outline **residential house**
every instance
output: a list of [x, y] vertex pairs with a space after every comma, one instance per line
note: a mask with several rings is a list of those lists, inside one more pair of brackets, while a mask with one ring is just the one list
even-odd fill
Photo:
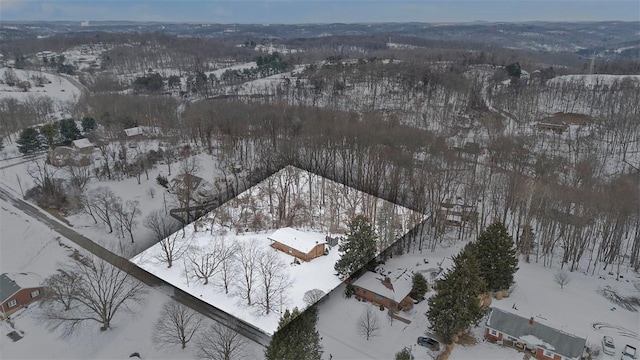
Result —
[[489, 341], [518, 348], [529, 353], [539, 360], [576, 360], [581, 359], [586, 345], [586, 339], [559, 330], [538, 322], [532, 317], [528, 319], [519, 315], [501, 310], [493, 307], [486, 323], [485, 338]]
[[95, 145], [88, 139], [86, 138], [82, 138], [84, 139], [79, 139], [72, 141], [71, 146], [74, 149], [81, 153], [88, 154], [93, 153], [95, 149]]
[[41, 298], [43, 294], [43, 290], [40, 277], [32, 273], [18, 273], [10, 274], [4, 273], [0, 275], [0, 309], [2, 317], [6, 317], [30, 303]]
[[199, 203], [210, 200], [214, 194], [212, 184], [205, 180], [197, 176], [189, 174], [179, 174], [172, 179], [170, 183], [171, 183], [169, 190], [173, 193], [181, 196], [184, 195], [188, 192], [190, 197], [194, 202]]
[[159, 134], [159, 129], [155, 127], [147, 126], [138, 126], [130, 128], [123, 130], [126, 138], [131, 139], [138, 139], [153, 136]]
[[382, 305], [393, 312], [410, 309], [413, 305], [413, 300], [409, 295], [412, 288], [412, 281], [413, 273], [405, 269], [397, 269], [384, 275], [378, 273], [367, 271], [352, 283], [354, 290], [354, 294], [358, 297], [362, 298], [375, 304]]
[[304, 261], [309, 261], [324, 254], [326, 241], [323, 235], [312, 233], [307, 233], [288, 227], [279, 229], [269, 236], [268, 239], [272, 241], [271, 245], [272, 247], [297, 258]]
[[568, 124], [563, 121], [553, 117], [548, 117], [539, 121], [536, 125], [538, 130], [549, 130], [558, 133], [562, 133], [568, 129]]
[[93, 153], [93, 148], [82, 150], [78, 150], [77, 148], [65, 146], [58, 146], [51, 150], [48, 157], [50, 164], [56, 167], [60, 167], [69, 165], [78, 166], [87, 166], [92, 163], [91, 156], [92, 151]]

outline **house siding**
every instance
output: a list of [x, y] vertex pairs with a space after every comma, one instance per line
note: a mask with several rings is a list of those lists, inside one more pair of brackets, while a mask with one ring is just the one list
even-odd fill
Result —
[[[485, 329], [485, 339], [493, 343], [500, 341], [508, 337], [498, 330], [492, 329], [497, 332], [497, 336], [491, 334], [490, 331], [492, 330], [488, 325]], [[548, 357], [544, 355], [545, 349], [536, 347], [535, 352], [535, 358], [538, 360], [563, 360], [562, 356], [554, 353], [552, 357]]]
[[394, 301], [378, 294], [360, 287], [354, 284], [354, 294], [359, 297], [364, 299], [374, 304], [381, 305], [396, 312], [398, 308], [398, 304]]
[[319, 244], [314, 247], [309, 253], [305, 253], [276, 241], [271, 245], [271, 246], [287, 254], [291, 255], [304, 261], [309, 261], [324, 254], [324, 244]]
[[[37, 287], [35, 288], [29, 288], [21, 289], [13, 295], [0, 304], [0, 309], [2, 313], [6, 316], [11, 314], [20, 309], [31, 302], [38, 300], [43, 296], [43, 287]], [[39, 289], [39, 295], [35, 297], [31, 298], [31, 292]], [[12, 300], [16, 300], [17, 304], [16, 306], [10, 307], [8, 305]]]
[[503, 339], [503, 334], [500, 332], [496, 330], [497, 332], [497, 336], [491, 335], [490, 331], [492, 330], [491, 328], [487, 327], [485, 330], [485, 338], [490, 341], [493, 342], [499, 341]]

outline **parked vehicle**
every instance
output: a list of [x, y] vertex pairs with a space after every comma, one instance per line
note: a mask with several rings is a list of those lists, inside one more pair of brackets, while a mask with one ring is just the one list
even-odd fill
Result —
[[422, 346], [429, 348], [431, 350], [435, 351], [439, 351], [440, 349], [440, 345], [438, 341], [432, 338], [426, 337], [418, 337], [417, 339], [417, 343]]
[[632, 346], [627, 344], [624, 349], [622, 353], [621, 360], [635, 360], [636, 358], [636, 348]]
[[610, 355], [614, 355], [616, 350], [615, 345], [613, 339], [609, 336], [604, 336], [602, 340], [602, 348], [604, 353]]

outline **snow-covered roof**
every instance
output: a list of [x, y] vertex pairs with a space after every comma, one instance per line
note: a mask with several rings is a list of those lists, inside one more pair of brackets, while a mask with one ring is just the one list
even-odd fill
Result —
[[568, 358], [580, 358], [584, 350], [586, 339], [560, 331], [535, 320], [531, 324], [529, 319], [493, 307], [486, 323], [487, 327], [494, 329], [508, 335], [522, 340], [532, 345], [541, 347]]
[[90, 148], [94, 146], [94, 144], [86, 138], [82, 138], [84, 139], [79, 139], [72, 141], [72, 145], [77, 148], [80, 149], [86, 148]]
[[154, 134], [158, 132], [158, 128], [147, 126], [135, 126], [137, 127], [127, 128], [129, 129], [124, 129], [125, 134], [129, 137], [139, 135], [143, 135]]
[[18, 290], [25, 288], [29, 288], [40, 287], [42, 279], [37, 275], [33, 273], [4, 273], [0, 275], [0, 302], [2, 302], [14, 295]]
[[375, 293], [397, 302], [401, 301], [410, 293], [412, 286], [412, 278], [413, 274], [407, 269], [399, 269], [386, 276], [390, 279], [391, 284], [391, 288], [388, 287], [383, 283], [385, 276], [380, 274], [368, 271], [352, 283], [354, 285]]
[[316, 233], [307, 233], [288, 227], [279, 229], [268, 237], [271, 240], [277, 242], [304, 253], [308, 253], [313, 250], [316, 245], [326, 243], [325, 237]]

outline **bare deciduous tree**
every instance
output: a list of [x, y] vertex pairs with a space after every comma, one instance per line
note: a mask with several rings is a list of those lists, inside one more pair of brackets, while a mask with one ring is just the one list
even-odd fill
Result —
[[367, 342], [371, 337], [377, 336], [379, 334], [381, 327], [379, 323], [378, 317], [374, 310], [373, 310], [371, 306], [367, 306], [366, 310], [362, 314], [359, 318], [357, 323], [358, 333], [366, 338]]
[[75, 296], [76, 296], [80, 280], [79, 276], [74, 272], [67, 272], [59, 269], [59, 272], [44, 280], [43, 286], [44, 290], [43, 303], [52, 302], [56, 302], [64, 307], [64, 311], [70, 310]]
[[156, 323], [153, 336], [153, 341], [161, 346], [167, 344], [179, 344], [183, 350], [189, 341], [198, 333], [204, 318], [200, 313], [188, 307], [173, 300], [170, 300], [164, 304], [160, 314], [160, 317]]
[[229, 294], [229, 287], [234, 280], [238, 272], [238, 266], [236, 258], [236, 253], [239, 249], [235, 243], [228, 247], [230, 252], [230, 256], [223, 258], [220, 267], [220, 281], [218, 286], [224, 288], [225, 294]]
[[159, 240], [160, 247], [162, 251], [157, 257], [160, 261], [166, 262], [169, 269], [172, 266], [174, 261], [179, 259], [182, 255], [186, 247], [184, 246], [185, 242], [178, 242], [179, 237], [177, 233], [180, 225], [176, 220], [168, 216], [161, 210], [154, 210], [148, 214], [143, 221], [143, 225], [152, 231], [156, 239]]
[[231, 327], [230, 324], [214, 323], [208, 329], [199, 336], [197, 340], [197, 356], [202, 359], [225, 360], [239, 360], [247, 358], [246, 351], [247, 344], [246, 339]]
[[[82, 202], [85, 204], [85, 211], [90, 212], [91, 216], [99, 218], [109, 229], [109, 233], [113, 233], [113, 229], [114, 205], [117, 203], [121, 203], [121, 199], [117, 196], [107, 187], [99, 187], [88, 192], [86, 199]], [[91, 210], [86, 210], [88, 206]]]
[[274, 303], [278, 303], [282, 304], [285, 300], [285, 290], [291, 285], [291, 281], [289, 277], [287, 266], [279, 257], [276, 249], [270, 249], [263, 252], [258, 258], [258, 265], [257, 263], [259, 281], [261, 292], [257, 302], [268, 315], [273, 307]]
[[129, 235], [132, 243], [134, 243], [134, 238], [132, 232], [137, 224], [136, 218], [142, 213], [139, 207], [139, 203], [137, 200], [133, 201], [127, 200], [123, 207], [123, 205], [120, 201], [113, 204], [113, 212], [118, 224], [123, 239], [125, 236], [124, 232], [126, 231]]
[[325, 294], [325, 292], [319, 289], [313, 289], [306, 292], [303, 297], [303, 301], [309, 306], [313, 305], [314, 304], [320, 300]]
[[554, 281], [561, 286], [561, 290], [566, 284], [568, 284], [570, 280], [567, 272], [561, 270], [557, 272], [554, 277]]
[[237, 285], [239, 289], [238, 294], [241, 298], [247, 300], [248, 305], [252, 305], [252, 291], [255, 285], [259, 259], [262, 255], [259, 249], [251, 243], [258, 240], [250, 239], [250, 240], [239, 244], [236, 254], [237, 264], [238, 262], [238, 268], [241, 278]]
[[55, 275], [45, 281], [57, 283], [58, 288], [67, 288], [63, 293], [69, 297], [52, 296], [42, 303], [42, 316], [53, 329], [63, 326], [65, 336], [69, 335], [76, 329], [78, 325], [86, 321], [94, 321], [101, 324], [100, 330], [104, 331], [110, 328], [112, 319], [120, 308], [130, 309], [129, 304], [134, 303], [141, 303], [143, 296], [146, 292], [143, 284], [129, 276], [127, 272], [121, 270], [102, 259], [85, 254], [78, 256], [80, 260], [70, 267], [63, 269], [66, 274], [74, 274], [67, 276]]
[[190, 264], [189, 271], [194, 278], [204, 280], [204, 285], [209, 284], [209, 278], [215, 276], [220, 270], [221, 265], [235, 254], [235, 249], [230, 245], [225, 242], [223, 238], [218, 238], [211, 242], [204, 248], [195, 247], [191, 248], [187, 256]]

